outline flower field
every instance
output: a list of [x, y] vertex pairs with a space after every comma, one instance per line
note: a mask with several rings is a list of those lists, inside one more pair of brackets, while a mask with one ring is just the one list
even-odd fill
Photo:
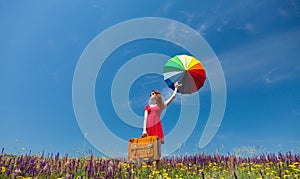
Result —
[[44, 154], [38, 155], [24, 155], [16, 156], [5, 154], [2, 149], [0, 156], [0, 178], [15, 178], [19, 179], [48, 178], [58, 179], [63, 178], [72, 178], [70, 179], [87, 178], [192, 178], [209, 179], [246, 178], [255, 179], [260, 178], [264, 179], [289, 178], [299, 178], [300, 174], [300, 154], [282, 153], [274, 154], [263, 154], [259, 156], [249, 158], [230, 155], [221, 155], [217, 154], [213, 155], [204, 154], [204, 153], [190, 156], [186, 155], [182, 156], [164, 158], [159, 161], [130, 162], [125, 159], [118, 159], [98, 158], [92, 155], [87, 157], [77, 158], [68, 157], [68, 155], [62, 156], [58, 153], [56, 155], [50, 154], [44, 157]]

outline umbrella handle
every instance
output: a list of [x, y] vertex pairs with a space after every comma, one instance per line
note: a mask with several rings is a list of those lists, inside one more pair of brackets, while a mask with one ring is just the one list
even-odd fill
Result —
[[179, 84], [177, 80], [174, 84], [174, 87], [177, 88], [183, 85], [182, 84], [182, 83]]

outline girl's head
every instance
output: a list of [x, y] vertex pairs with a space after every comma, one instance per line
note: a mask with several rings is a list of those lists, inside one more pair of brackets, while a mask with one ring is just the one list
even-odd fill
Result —
[[162, 96], [160, 92], [156, 90], [152, 90], [151, 95], [150, 93], [150, 98], [152, 101], [153, 102], [157, 104], [162, 110], [163, 106]]

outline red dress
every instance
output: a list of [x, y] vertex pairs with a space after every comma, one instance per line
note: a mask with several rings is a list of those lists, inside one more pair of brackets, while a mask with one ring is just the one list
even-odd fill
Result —
[[160, 116], [163, 110], [157, 105], [156, 105], [152, 107], [151, 108], [148, 104], [145, 108], [148, 112], [148, 116], [147, 120], [146, 129], [148, 136], [156, 136], [160, 138], [162, 145], [164, 142], [164, 135], [162, 127], [162, 122], [161, 124]]

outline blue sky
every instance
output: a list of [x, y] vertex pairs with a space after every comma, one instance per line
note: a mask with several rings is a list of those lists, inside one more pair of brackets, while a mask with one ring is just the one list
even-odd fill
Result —
[[[53, 0], [45, 1], [10, 1], [0, 0], [0, 79], [1, 83], [0, 94], [0, 148], [4, 147], [7, 153], [37, 152], [41, 151], [67, 153], [75, 155], [84, 148], [91, 150], [95, 153], [100, 153], [85, 139], [85, 135], [80, 129], [74, 113], [72, 97], [73, 76], [79, 59], [84, 50], [96, 36], [113, 25], [132, 19], [146, 17], [160, 17], [174, 20], [183, 23], [200, 33], [214, 51], [222, 67], [226, 81], [227, 97], [225, 113], [220, 127], [215, 137], [204, 149], [198, 149], [198, 143], [210, 112], [211, 98], [209, 80], [199, 92], [201, 106], [199, 118], [191, 135], [184, 145], [178, 149], [176, 153], [193, 153], [200, 151], [212, 152], [218, 149], [225, 153], [232, 152], [235, 148], [254, 147], [267, 152], [273, 152], [293, 150], [300, 152], [300, 60], [300, 3], [294, 0], [284, 1], [230, 1], [216, 0], [207, 2], [197, 1], [152, 1], [136, 0], [127, 2], [87, 0], [89, 1], [62, 1]], [[98, 110], [108, 128], [116, 135], [125, 140], [131, 137], [139, 137], [142, 129], [129, 126], [121, 122], [113, 107], [110, 96], [112, 81], [115, 75], [125, 63], [136, 56], [146, 53], [157, 53], [171, 56], [188, 52], [186, 50], [169, 42], [151, 39], [144, 39], [131, 42], [122, 46], [112, 53], [102, 66], [95, 85], [95, 96]], [[165, 86], [161, 74], [147, 74], [137, 79], [131, 86], [128, 97], [130, 105], [136, 114], [142, 116], [144, 107], [147, 103], [151, 89], [160, 89], [167, 98], [170, 93]], [[174, 128], [179, 114], [181, 98], [179, 94], [167, 110], [162, 123], [166, 134]]]

